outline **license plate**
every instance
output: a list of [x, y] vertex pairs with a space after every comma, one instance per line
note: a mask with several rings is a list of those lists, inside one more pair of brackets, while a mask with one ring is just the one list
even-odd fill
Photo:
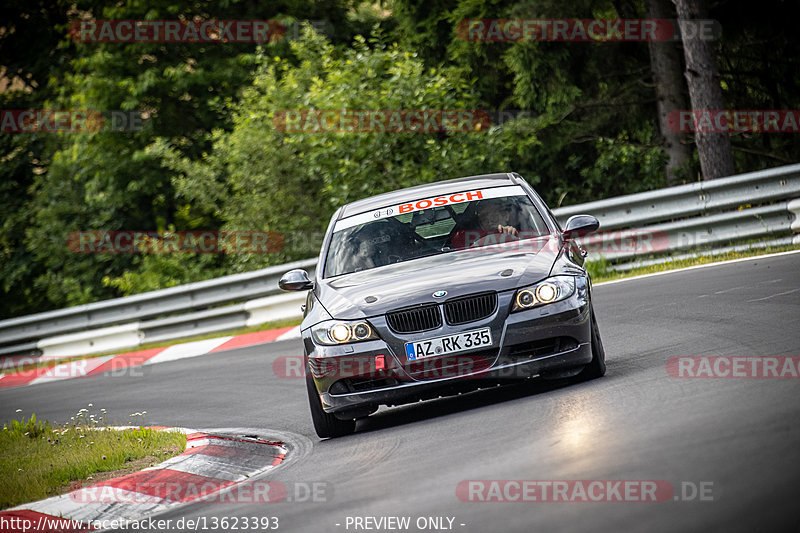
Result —
[[469, 331], [447, 336], [405, 344], [405, 349], [408, 361], [412, 361], [427, 357], [438, 356], [465, 351], [480, 347], [492, 345], [490, 329], [486, 329]]

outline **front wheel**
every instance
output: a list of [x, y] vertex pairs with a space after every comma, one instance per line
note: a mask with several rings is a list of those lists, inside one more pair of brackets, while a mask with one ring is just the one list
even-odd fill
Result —
[[319, 395], [311, 375], [307, 372], [306, 379], [307, 389], [310, 409], [313, 423], [316, 433], [320, 438], [337, 437], [352, 434], [355, 430], [356, 421], [351, 419], [349, 420], [341, 420], [323, 410]]
[[600, 336], [598, 326], [592, 309], [591, 320], [591, 341], [592, 359], [590, 363], [586, 365], [579, 375], [577, 376], [578, 380], [583, 381], [601, 377], [606, 374], [605, 351]]

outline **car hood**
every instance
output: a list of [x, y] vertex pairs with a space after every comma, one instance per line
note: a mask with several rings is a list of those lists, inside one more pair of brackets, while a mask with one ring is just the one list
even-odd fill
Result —
[[[443, 301], [451, 298], [490, 290], [497, 291], [511, 290], [537, 282], [549, 276], [558, 254], [559, 242], [554, 236], [550, 238], [524, 241], [524, 246], [506, 245], [486, 249], [455, 251], [340, 276], [318, 282], [316, 290], [318, 298], [333, 318], [345, 320], [376, 316], [398, 308]], [[434, 298], [433, 292], [448, 291], [444, 297]]]

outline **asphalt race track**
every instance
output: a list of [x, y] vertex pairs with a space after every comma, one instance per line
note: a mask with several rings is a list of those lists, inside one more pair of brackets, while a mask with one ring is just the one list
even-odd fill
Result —
[[[286, 502], [269, 504], [211, 503], [189, 505], [161, 517], [279, 517], [279, 531], [357, 531], [347, 517], [411, 516], [412, 532], [418, 517], [452, 517], [454, 532], [637, 531], [797, 531], [800, 527], [800, 379], [691, 379], [671, 377], [665, 368], [669, 358], [679, 356], [800, 356], [800, 253], [748, 260], [594, 287], [595, 305], [608, 359], [608, 374], [600, 380], [574, 385], [539, 381], [381, 411], [360, 423], [356, 435], [321, 442], [312, 430], [303, 379], [276, 377], [271, 366], [277, 356], [301, 354], [300, 341], [286, 341], [146, 367], [123, 375], [107, 375], [0, 391], [0, 412], [5, 422], [17, 416], [16, 409], [62, 423], [88, 404], [107, 409], [110, 422], [131, 423], [130, 413], [147, 411], [146, 424], [199, 428], [252, 428], [248, 431], [284, 439], [292, 448], [290, 460], [269, 475], [289, 488], [316, 482], [326, 483], [325, 502]], [[458, 498], [455, 487], [463, 480], [665, 480], [675, 488], [675, 498], [661, 502], [468, 502]], [[703, 500], [692, 491], [703, 483], [707, 491]]]

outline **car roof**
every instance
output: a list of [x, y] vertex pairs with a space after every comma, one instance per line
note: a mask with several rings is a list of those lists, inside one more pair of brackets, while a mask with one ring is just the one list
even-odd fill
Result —
[[414, 186], [377, 195], [344, 205], [339, 214], [339, 219], [404, 202], [408, 202], [467, 189], [475, 189], [517, 184], [518, 183], [512, 173], [494, 173], [446, 180]]

